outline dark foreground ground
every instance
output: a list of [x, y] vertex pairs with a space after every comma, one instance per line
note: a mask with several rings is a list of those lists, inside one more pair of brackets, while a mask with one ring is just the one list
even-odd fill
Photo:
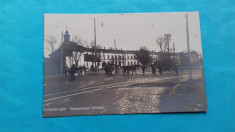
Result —
[[65, 76], [56, 76], [44, 77], [43, 117], [61, 116], [84, 115], [109, 114], [141, 113], [157, 113], [180, 112], [203, 112], [207, 110], [206, 95], [204, 82], [201, 78], [201, 71], [193, 71], [193, 79], [189, 80], [187, 71], [179, 73], [179, 76], [175, 76], [175, 72], [165, 72], [163, 76], [158, 75], [152, 76], [150, 71], [143, 75], [138, 70], [137, 75], [129, 76], [116, 75], [112, 76], [108, 76], [104, 74], [104, 70], [97, 73], [88, 73], [84, 76], [77, 76], [75, 82], [69, 82], [69, 75]]

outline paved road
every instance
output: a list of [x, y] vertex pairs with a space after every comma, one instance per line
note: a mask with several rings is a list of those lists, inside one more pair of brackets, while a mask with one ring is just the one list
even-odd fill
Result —
[[[125, 77], [121, 76], [106, 76], [102, 74], [94, 76], [95, 75], [89, 75], [82, 77], [77, 78], [76, 82], [72, 83], [67, 81], [68, 77], [64, 77], [59, 81], [52, 84], [54, 77], [44, 81], [44, 95], [43, 100], [44, 116], [60, 116], [96, 114], [112, 114], [135, 113], [149, 113], [168, 112], [162, 101], [161, 101], [164, 97], [169, 96], [175, 97], [176, 96], [183, 96], [175, 92], [182, 86], [180, 85], [187, 81], [188, 77], [187, 73], [181, 73], [179, 76], [175, 76], [174, 73], [168, 73], [163, 76], [153, 76], [147, 72], [145, 76], [141, 75]], [[194, 81], [201, 78], [200, 72], [196, 71], [194, 73]], [[205, 93], [204, 90], [200, 95]], [[200, 104], [200, 106], [203, 102], [203, 99]], [[161, 107], [159, 106], [161, 103]]]

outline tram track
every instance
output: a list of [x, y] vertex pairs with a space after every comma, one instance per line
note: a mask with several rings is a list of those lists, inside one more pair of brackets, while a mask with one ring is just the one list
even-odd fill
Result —
[[85, 87], [74, 90], [67, 91], [55, 93], [53, 94], [47, 94], [43, 96], [43, 102], [46, 102], [54, 100], [60, 99], [77, 95], [82, 94], [94, 92], [103, 90], [107, 89], [120, 88], [126, 87], [132, 85], [136, 83], [147, 83], [159, 81], [163, 80], [179, 78], [184, 78], [188, 76], [186, 75], [182, 75], [184, 76], [174, 76], [170, 77], [152, 78], [148, 78], [142, 79], [144, 78], [139, 78], [136, 80], [132, 80], [125, 82], [119, 83], [121, 82], [111, 84], [107, 84], [98, 86], [90, 87]]

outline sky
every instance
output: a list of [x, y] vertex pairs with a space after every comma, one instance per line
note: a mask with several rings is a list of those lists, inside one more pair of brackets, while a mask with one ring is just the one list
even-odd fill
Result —
[[189, 41], [191, 50], [195, 50], [198, 52], [202, 53], [201, 44], [201, 36], [200, 29], [199, 12], [179, 12], [175, 13], [141, 13], [107, 14], [44, 14], [44, 55], [45, 57], [52, 52], [46, 49], [50, 48], [48, 42], [45, 40], [51, 35], [55, 36], [57, 40], [55, 47], [58, 48], [61, 43], [61, 32], [65, 32], [67, 28], [72, 39], [73, 35], [77, 35], [84, 40], [88, 42], [94, 41], [94, 18], [96, 25], [96, 38], [97, 44], [102, 46], [106, 48], [113, 47], [114, 49], [114, 38], [116, 41], [116, 46], [119, 50], [121, 48], [124, 50], [134, 50], [138, 49], [143, 46], [147, 47], [150, 50], [160, 51], [160, 49], [156, 42], [156, 38], [160, 37], [164, 37], [164, 34], [171, 34], [170, 48], [173, 48], [173, 43], [175, 43], [176, 52], [187, 51], [186, 23], [186, 19], [185, 15], [188, 14], [188, 19]]

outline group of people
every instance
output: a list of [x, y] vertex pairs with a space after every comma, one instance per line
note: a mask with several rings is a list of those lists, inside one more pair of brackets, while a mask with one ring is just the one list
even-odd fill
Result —
[[[154, 75], [156, 75], [156, 69], [157, 69], [156, 65], [151, 65], [152, 73]], [[160, 75], [163, 75], [163, 69], [162, 65], [159, 65], [158, 67]], [[178, 76], [179, 70], [178, 66], [176, 64], [174, 67], [174, 71], [176, 72], [176, 76]], [[145, 66], [142, 67], [143, 73], [144, 75]]]
[[104, 68], [106, 75], [113, 75], [114, 66], [110, 64], [106, 65], [105, 64]]
[[[80, 73], [82, 76], [84, 71], [85, 74], [85, 67], [78, 67], [78, 66], [74, 64], [74, 66], [73, 64], [69, 70], [67, 64], [64, 69], [64, 74], [67, 75], [67, 73], [70, 73], [70, 81], [75, 81], [75, 73]], [[132, 76], [134, 72], [137, 76], [137, 74], [136, 70], [139, 69], [140, 66], [138, 65], [134, 65], [130, 66], [124, 66], [120, 67], [123, 69], [124, 76], [129, 76], [131, 72], [131, 74]], [[105, 65], [104, 70], [107, 76], [108, 75], [113, 75], [113, 71], [118, 72], [119, 72], [119, 68], [118, 67], [114, 67], [114, 65], [108, 64], [109, 65]], [[158, 68], [160, 76], [161, 75], [163, 75], [163, 68], [161, 64], [157, 67], [157, 66], [153, 64], [154, 65], [151, 65], [152, 74], [155, 75], [157, 75], [157, 68]], [[146, 66], [144, 65], [142, 65], [142, 71], [143, 75], [145, 74]], [[178, 74], [179, 69], [177, 65], [174, 66], [175, 70], [177, 76]], [[91, 71], [94, 71], [95, 69], [93, 65], [91, 67]], [[116, 70], [114, 69], [117, 68]]]
[[67, 73], [70, 73], [70, 81], [73, 81], [71, 82], [75, 81], [76, 77], [75, 79], [75, 73], [77, 73], [81, 75], [84, 75], [85, 73], [85, 67], [78, 67], [77, 65], [73, 64], [70, 69], [69, 69], [67, 65], [65, 65], [64, 70], [64, 75], [67, 75]]
[[125, 75], [129, 76], [130, 75], [130, 71], [132, 76], [135, 72], [135, 75], [137, 75], [137, 74], [136, 70], [140, 67], [137, 65], [132, 65], [130, 66], [122, 66], [124, 76], [127, 76]]
[[[156, 65], [151, 65], [152, 73], [154, 75], [156, 75], [156, 69], [157, 69]], [[163, 70], [162, 65], [159, 65], [158, 67], [160, 75], [163, 75]], [[146, 68], [144, 64], [142, 67], [143, 76], [145, 74], [145, 70]]]

